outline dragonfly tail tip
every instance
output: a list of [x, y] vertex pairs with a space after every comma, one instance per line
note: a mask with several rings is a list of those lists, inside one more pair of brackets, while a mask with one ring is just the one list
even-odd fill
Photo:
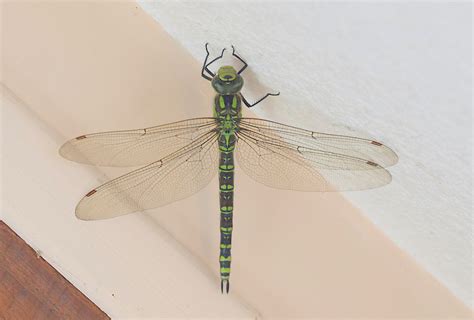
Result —
[[230, 283], [228, 279], [221, 279], [221, 292], [223, 295], [224, 291], [224, 283], [225, 285], [225, 293], [229, 293], [230, 287]]

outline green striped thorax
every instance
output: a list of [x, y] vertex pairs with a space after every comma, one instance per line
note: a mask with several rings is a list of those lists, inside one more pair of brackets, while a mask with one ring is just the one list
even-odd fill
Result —
[[243, 79], [237, 72], [234, 67], [230, 66], [223, 66], [218, 69], [217, 75], [212, 79], [212, 85], [216, 92], [223, 95], [235, 94], [239, 92], [242, 88], [244, 83]]
[[230, 133], [237, 129], [236, 121], [241, 118], [241, 100], [240, 91], [243, 86], [243, 79], [232, 66], [223, 66], [219, 68], [217, 73], [212, 80], [212, 85], [217, 93], [214, 106], [214, 116], [220, 120], [220, 126], [224, 133]]

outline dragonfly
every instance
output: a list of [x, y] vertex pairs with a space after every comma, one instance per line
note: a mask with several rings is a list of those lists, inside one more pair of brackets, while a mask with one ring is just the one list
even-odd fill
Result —
[[277, 96], [280, 92], [267, 94], [251, 104], [241, 91], [244, 84], [242, 73], [248, 65], [236, 52], [232, 45], [232, 55], [241, 66], [239, 70], [229, 65], [220, 66], [216, 73], [211, 70], [210, 65], [223, 58], [225, 49], [211, 61], [207, 43], [205, 44], [206, 54], [201, 70], [201, 76], [211, 84], [215, 92], [212, 108], [213, 116], [189, 119], [142, 129], [104, 132], [81, 135], [66, 142], [59, 150], [60, 155], [69, 160], [84, 164], [117, 167], [141, 167], [103, 184], [88, 192], [77, 205], [75, 211], [77, 218], [84, 220], [106, 219], [163, 206], [190, 196], [202, 189], [219, 173], [220, 235], [219, 260], [221, 293], [228, 293], [230, 284], [232, 235], [233, 228], [235, 159], [243, 171], [254, 180], [271, 188], [320, 192], [360, 190], [376, 188], [390, 183], [392, 176], [386, 168], [397, 163], [398, 157], [394, 151], [379, 141], [343, 135], [316, 132], [268, 120], [242, 116], [242, 105], [251, 108], [271, 96]]

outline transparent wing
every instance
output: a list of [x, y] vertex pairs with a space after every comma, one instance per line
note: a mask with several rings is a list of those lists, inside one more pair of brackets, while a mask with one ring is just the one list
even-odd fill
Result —
[[216, 128], [217, 124], [215, 118], [196, 118], [143, 129], [116, 131], [89, 134], [80, 136], [74, 139], [67, 141], [59, 150], [60, 155], [69, 160], [86, 164], [92, 164], [102, 166], [110, 166], [121, 167], [145, 165], [162, 158], [180, 149], [199, 137]]
[[239, 164], [248, 175], [257, 181], [271, 187], [304, 191], [336, 191], [359, 190], [374, 188], [387, 184], [391, 181], [391, 175], [384, 167], [395, 164], [399, 158], [391, 149], [376, 141], [346, 136], [325, 134], [305, 130], [261, 119], [243, 118], [239, 124], [238, 139], [236, 150], [237, 159]]
[[264, 139], [283, 141], [294, 146], [298, 146], [336, 154], [340, 154], [368, 160], [378, 164], [384, 167], [392, 166], [398, 162], [398, 157], [393, 150], [379, 142], [373, 140], [341, 135], [328, 134], [306, 130], [299, 128], [267, 120], [252, 118], [242, 118], [239, 125], [243, 129], [257, 133]]
[[110, 218], [121, 215], [153, 208], [159, 207], [190, 196], [204, 187], [210, 182], [217, 171], [218, 161], [217, 132], [209, 132], [172, 154], [160, 160], [110, 181], [87, 193], [76, 207], [76, 216], [83, 220], [93, 220]]

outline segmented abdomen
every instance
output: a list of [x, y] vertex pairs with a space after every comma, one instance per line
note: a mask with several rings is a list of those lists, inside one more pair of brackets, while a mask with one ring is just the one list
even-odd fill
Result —
[[234, 174], [234, 149], [236, 142], [236, 130], [238, 130], [238, 123], [241, 117], [241, 99], [239, 95], [218, 95], [215, 96], [214, 115], [218, 120], [220, 124], [220, 132], [218, 141], [220, 154], [219, 171], [220, 201], [220, 254], [219, 261], [220, 265], [221, 287], [221, 291], [229, 292], [229, 280], [231, 268], [231, 248], [233, 217]]
[[233, 220], [234, 168], [234, 162], [233, 151], [235, 143], [235, 135], [233, 134], [227, 135], [221, 134], [219, 141], [220, 156], [219, 169], [220, 205], [220, 257], [219, 257], [221, 281], [221, 290], [224, 291], [224, 286], [227, 293], [229, 289], [229, 279], [231, 268], [231, 247]]

